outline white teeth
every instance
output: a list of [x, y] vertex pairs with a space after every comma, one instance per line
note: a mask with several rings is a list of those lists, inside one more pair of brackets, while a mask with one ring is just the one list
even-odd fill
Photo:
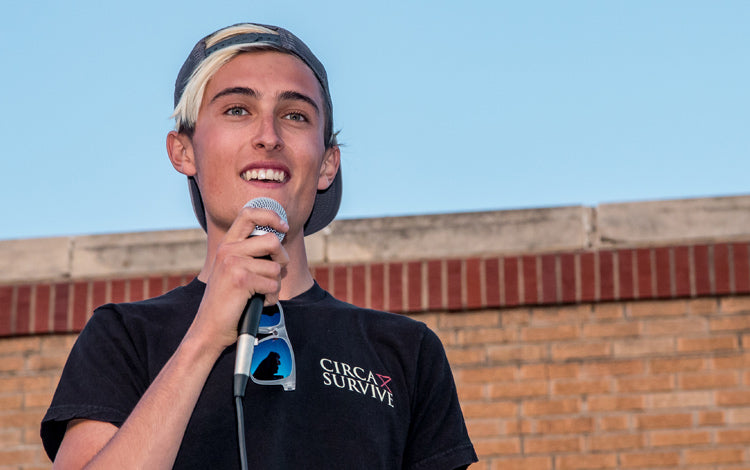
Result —
[[242, 173], [241, 177], [247, 181], [255, 180], [262, 181], [270, 181], [283, 182], [286, 178], [286, 174], [284, 171], [269, 169], [254, 169]]

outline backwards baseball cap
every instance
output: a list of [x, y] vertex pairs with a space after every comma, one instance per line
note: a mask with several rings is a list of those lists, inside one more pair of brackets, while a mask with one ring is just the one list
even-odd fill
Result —
[[[289, 31], [277, 26], [248, 23], [242, 23], [230, 27], [245, 25], [263, 27], [272, 32], [253, 32], [237, 34], [226, 38], [208, 47], [207, 40], [224, 29], [215, 32], [201, 39], [195, 46], [181, 68], [175, 83], [174, 104], [176, 108], [195, 71], [203, 61], [213, 53], [231, 46], [246, 46], [253, 45], [270, 47], [278, 51], [292, 54], [299, 58], [310, 68], [321, 85], [326, 103], [326, 138], [331, 140], [326, 142], [327, 146], [334, 143], [332, 104], [326, 72], [322, 64], [302, 41]], [[310, 235], [326, 227], [335, 217], [340, 206], [342, 190], [342, 174], [340, 165], [338, 171], [332, 183], [324, 190], [318, 190], [312, 211], [304, 227], [304, 235]], [[205, 209], [195, 177], [187, 177], [194, 212], [202, 228], [207, 229]], [[253, 50], [248, 46], [247, 51]]]

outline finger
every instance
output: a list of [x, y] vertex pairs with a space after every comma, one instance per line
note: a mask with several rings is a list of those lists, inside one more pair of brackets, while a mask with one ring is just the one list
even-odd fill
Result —
[[281, 218], [277, 213], [269, 209], [244, 207], [238, 214], [232, 225], [225, 236], [225, 241], [232, 242], [248, 238], [255, 228], [259, 226], [264, 226], [269, 227], [279, 232], [284, 233], [288, 231], [289, 227], [286, 221]]

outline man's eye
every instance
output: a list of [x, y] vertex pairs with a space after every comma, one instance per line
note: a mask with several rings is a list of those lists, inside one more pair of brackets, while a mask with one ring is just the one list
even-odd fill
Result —
[[247, 111], [243, 108], [239, 107], [232, 107], [226, 111], [226, 114], [233, 116], [237, 116], [248, 115]]
[[299, 113], [290, 113], [286, 115], [285, 114], [284, 118], [289, 120], [303, 122], [307, 121], [307, 119], [303, 114]]

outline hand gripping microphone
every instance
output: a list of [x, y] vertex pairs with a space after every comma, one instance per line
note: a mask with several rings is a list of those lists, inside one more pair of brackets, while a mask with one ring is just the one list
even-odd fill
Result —
[[[254, 347], [265, 297], [263, 294], [254, 294], [248, 301], [239, 322], [234, 379], [234, 397], [243, 397], [250, 372]], [[269, 198], [262, 197], [253, 199], [247, 203], [245, 207], [269, 209], [275, 212], [280, 218], [286, 222], [286, 212], [278, 202]], [[285, 234], [277, 231], [267, 226], [257, 226], [250, 235], [251, 237], [268, 233], [274, 233], [278, 238], [282, 242]]]

